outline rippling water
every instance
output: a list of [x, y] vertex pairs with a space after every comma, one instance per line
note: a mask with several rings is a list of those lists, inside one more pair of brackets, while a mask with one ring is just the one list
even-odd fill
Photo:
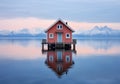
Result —
[[70, 84], [120, 84], [120, 40], [77, 40], [76, 50], [76, 54], [72, 51], [66, 51], [62, 50], [58, 51], [48, 51], [44, 53], [41, 50], [41, 40], [0, 40], [0, 84], [59, 84], [63, 83]]

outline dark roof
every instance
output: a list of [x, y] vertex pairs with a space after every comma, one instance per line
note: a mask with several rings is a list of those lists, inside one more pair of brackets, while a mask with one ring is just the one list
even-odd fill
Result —
[[45, 33], [49, 31], [48, 30], [52, 28], [54, 25], [60, 21], [62, 23], [70, 30], [73, 32], [75, 31], [69, 26], [67, 25], [69, 24], [67, 24], [60, 19], [58, 20], [45, 31]]

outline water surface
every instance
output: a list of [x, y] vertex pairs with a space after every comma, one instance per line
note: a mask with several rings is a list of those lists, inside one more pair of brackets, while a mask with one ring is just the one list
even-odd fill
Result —
[[70, 84], [120, 84], [120, 40], [77, 40], [76, 50], [76, 54], [72, 51], [66, 51], [62, 50], [58, 51], [49, 51], [43, 54], [41, 50], [41, 40], [0, 40], [0, 84], [59, 84], [63, 83]]

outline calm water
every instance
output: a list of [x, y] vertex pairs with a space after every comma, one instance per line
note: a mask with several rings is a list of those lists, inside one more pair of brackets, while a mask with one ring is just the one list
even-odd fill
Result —
[[120, 40], [77, 40], [76, 53], [72, 51], [50, 51], [43, 53], [41, 51], [41, 40], [0, 40], [0, 84], [120, 84]]

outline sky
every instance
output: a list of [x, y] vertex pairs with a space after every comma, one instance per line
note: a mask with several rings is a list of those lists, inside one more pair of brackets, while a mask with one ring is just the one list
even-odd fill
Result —
[[18, 30], [24, 28], [32, 29], [37, 28], [46, 29], [53, 24], [56, 20], [60, 18], [64, 21], [67, 21], [69, 26], [70, 26], [75, 30], [88, 30], [94, 27], [95, 26], [104, 26], [106, 25], [114, 29], [120, 29], [120, 10], [119, 12], [120, 6], [120, 0], [0, 0], [0, 30], [4, 29], [7, 30]]

